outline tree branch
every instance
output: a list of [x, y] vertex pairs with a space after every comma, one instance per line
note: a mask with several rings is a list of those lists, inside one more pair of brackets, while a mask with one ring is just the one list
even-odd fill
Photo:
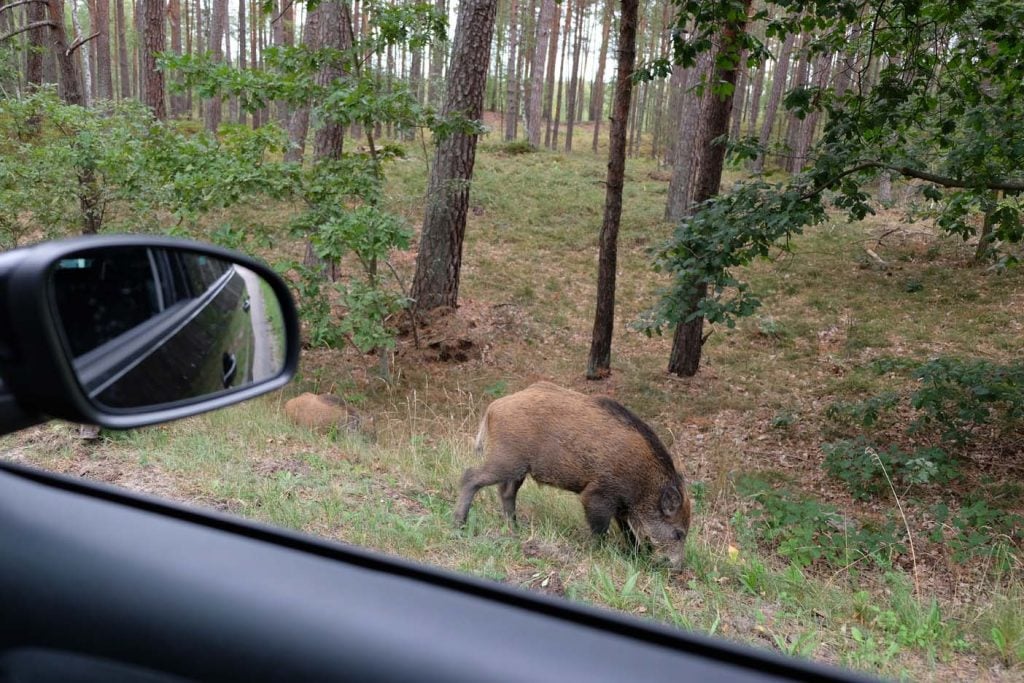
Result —
[[287, 4], [283, 6], [280, 12], [276, 16], [271, 19], [270, 23], [273, 24], [278, 22], [286, 11], [291, 8], [294, 3], [294, 0], [288, 0]]
[[[886, 167], [902, 175], [919, 179], [950, 188], [971, 188], [979, 186], [964, 181], [906, 167], [886, 166]], [[1001, 180], [982, 184], [981, 187], [993, 190], [1001, 190], [1011, 192], [1019, 192], [1024, 191], [1024, 181], [1016, 180]]]
[[87, 37], [77, 39], [66, 51], [66, 55], [70, 56], [74, 51], [89, 41], [94, 39], [100, 35], [100, 32], [97, 32]]
[[[927, 181], [948, 188], [974, 188], [980, 185], [965, 181], [920, 170], [905, 166], [896, 166], [883, 163], [870, 161], [860, 163], [836, 175], [824, 183], [819, 184], [801, 196], [801, 200], [809, 199], [832, 187], [839, 181], [848, 176], [864, 170], [875, 169], [883, 169], [895, 172], [903, 176]], [[1010, 192], [1024, 192], [1024, 180], [999, 180], [993, 182], [983, 183], [980, 187], [992, 190], [1000, 190]]]
[[2, 12], [23, 5], [32, 3], [47, 4], [47, 0], [15, 0], [17, 1], [1, 6], [0, 7], [0, 12]]
[[11, 31], [1, 36], [0, 37], [0, 43], [20, 34], [38, 28], [48, 27], [59, 28], [59, 26], [56, 22], [49, 20], [43, 20], [41, 21], [34, 22], [20, 28]]

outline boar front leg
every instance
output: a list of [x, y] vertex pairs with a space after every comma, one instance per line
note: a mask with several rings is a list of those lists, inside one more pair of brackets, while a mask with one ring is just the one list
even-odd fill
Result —
[[615, 516], [618, 525], [626, 539], [628, 544], [631, 549], [635, 550], [639, 548], [639, 542], [628, 521], [628, 515], [620, 509]]
[[606, 533], [616, 512], [617, 506], [613, 498], [604, 493], [593, 484], [589, 484], [581, 493], [581, 501], [583, 505], [587, 522], [593, 534], [599, 536]]

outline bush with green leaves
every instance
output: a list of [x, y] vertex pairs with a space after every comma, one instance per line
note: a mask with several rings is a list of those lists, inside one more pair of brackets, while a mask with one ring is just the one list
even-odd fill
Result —
[[820, 564], [839, 569], [851, 568], [863, 563], [884, 568], [891, 567], [896, 557], [906, 552], [905, 535], [895, 521], [888, 518], [882, 521], [858, 520], [845, 516], [833, 506], [805, 497], [786, 488], [774, 488], [754, 478], [745, 478], [736, 484], [741, 493], [754, 499], [759, 506], [750, 519], [743, 519], [743, 512], [733, 523], [738, 526], [747, 526], [750, 522], [762, 540], [772, 547], [782, 557], [801, 567]]
[[[989, 427], [989, 438], [1016, 440], [1024, 427], [1024, 363], [999, 364], [988, 360], [941, 357], [922, 362], [903, 359], [880, 359], [871, 365], [873, 372], [910, 381], [911, 389], [883, 391], [858, 401], [840, 401], [829, 406], [825, 413], [839, 429], [849, 427], [877, 434], [878, 438], [869, 438], [862, 434], [824, 444], [825, 466], [829, 473], [845, 481], [856, 498], [866, 498], [883, 493], [889, 488], [885, 475], [902, 488], [913, 485], [946, 484], [959, 477], [959, 467], [955, 455], [970, 447], [984, 427]], [[907, 451], [895, 444], [884, 446], [878, 443], [880, 437], [900, 428], [902, 424], [906, 442], [924, 443]]]
[[884, 449], [876, 447], [861, 436], [854, 439], [845, 439], [821, 445], [825, 455], [824, 467], [829, 474], [845, 482], [855, 498], [866, 500], [888, 492], [891, 484], [901, 495], [908, 487], [934, 484], [947, 484], [960, 478], [960, 470], [957, 464], [945, 450], [935, 447], [921, 447], [908, 452], [894, 446]]
[[155, 232], [194, 235], [201, 216], [214, 209], [226, 208], [256, 194], [282, 196], [295, 180], [287, 168], [268, 168], [268, 153], [282, 148], [281, 131], [271, 126], [255, 131], [242, 127], [227, 127], [219, 139], [205, 134], [188, 135], [153, 119], [148, 109], [133, 100], [92, 109], [66, 104], [51, 89], [42, 89], [23, 98], [0, 98], [0, 246], [10, 248], [32, 237], [54, 238], [88, 231]]
[[992, 558], [1002, 570], [1009, 569], [1013, 564], [1013, 555], [1024, 549], [1024, 517], [992, 505], [978, 497], [971, 497], [953, 514], [948, 505], [942, 503], [932, 506], [930, 511], [937, 524], [930, 535], [930, 540], [948, 545], [955, 561], [961, 562], [971, 557], [980, 556]]

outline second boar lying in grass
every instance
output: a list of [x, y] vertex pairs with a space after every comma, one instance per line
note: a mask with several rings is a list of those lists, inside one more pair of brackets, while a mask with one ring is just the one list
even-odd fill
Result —
[[517, 492], [528, 475], [539, 483], [579, 493], [588, 524], [594, 534], [605, 534], [613, 518], [632, 543], [638, 538], [647, 540], [677, 568], [682, 563], [692, 507], [684, 483], [664, 445], [646, 424], [625, 407], [608, 397], [591, 397], [543, 381], [491, 403], [482, 419], [476, 442], [476, 451], [487, 455], [482, 465], [465, 470], [455, 514], [456, 525], [464, 525], [475, 493], [483, 487], [497, 483], [506, 519], [514, 523]]

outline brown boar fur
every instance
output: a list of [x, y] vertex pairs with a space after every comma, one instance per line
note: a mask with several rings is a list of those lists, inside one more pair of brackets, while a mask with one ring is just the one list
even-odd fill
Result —
[[626, 536], [635, 543], [638, 536], [649, 541], [675, 565], [681, 564], [691, 507], [684, 482], [665, 447], [650, 428], [625, 407], [608, 397], [591, 397], [543, 381], [491, 403], [482, 419], [475, 447], [487, 457], [481, 466], [468, 468], [462, 478], [460, 494], [455, 513], [455, 524], [464, 525], [475, 493], [482, 487], [497, 483], [506, 519], [515, 522], [516, 494], [528, 474], [539, 483], [579, 493], [589, 527], [596, 534], [604, 534], [614, 518]]
[[326, 434], [332, 430], [340, 432], [348, 430], [355, 431], [362, 430], [372, 432], [372, 420], [368, 420], [358, 411], [345, 403], [341, 398], [331, 395], [320, 395], [306, 392], [286, 402], [285, 413], [295, 424]]

